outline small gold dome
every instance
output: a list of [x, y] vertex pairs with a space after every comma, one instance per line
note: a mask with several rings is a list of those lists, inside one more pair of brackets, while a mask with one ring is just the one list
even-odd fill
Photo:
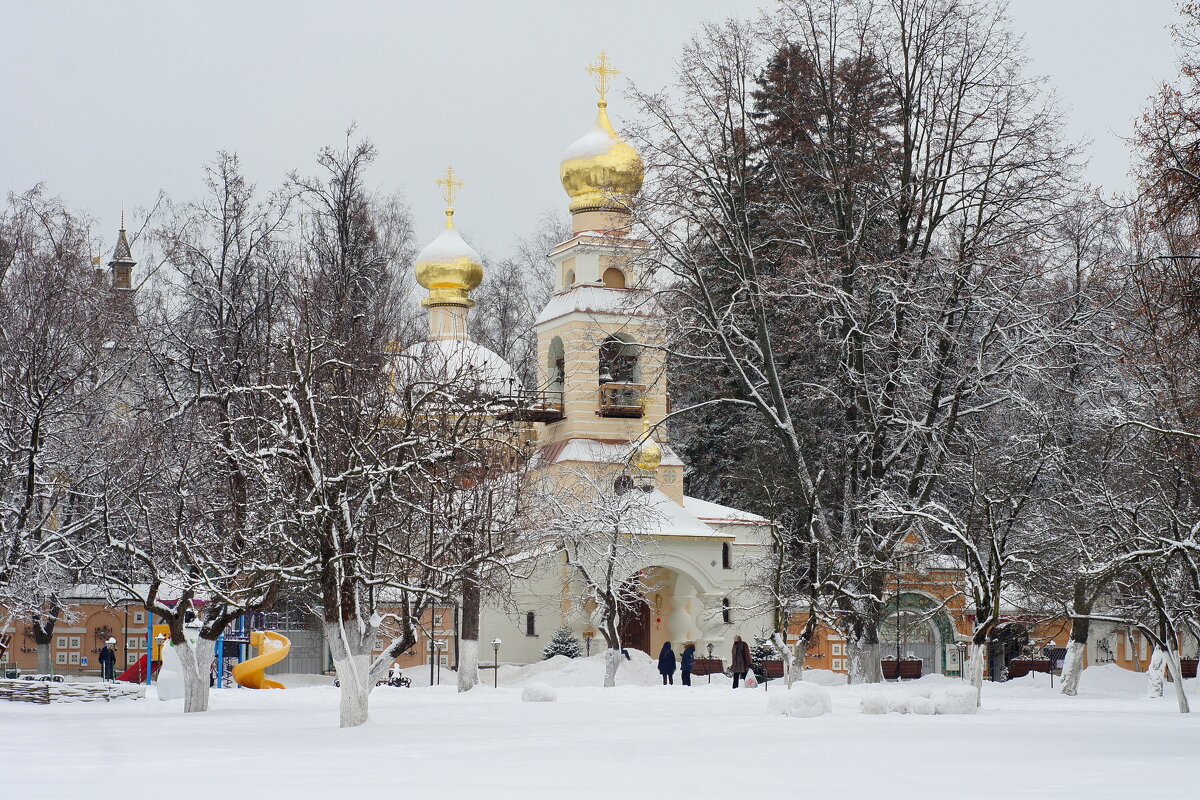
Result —
[[453, 209], [448, 207], [446, 228], [418, 254], [415, 264], [415, 272], [418, 283], [429, 291], [429, 296], [421, 303], [426, 307], [441, 305], [455, 305], [470, 308], [476, 304], [469, 297], [469, 292], [480, 285], [484, 275], [483, 267], [480, 257], [461, 237], [453, 227], [452, 221]]
[[569, 208], [571, 213], [594, 211], [627, 211], [632, 208], [633, 198], [641, 188], [644, 180], [644, 164], [638, 152], [616, 133], [607, 115], [607, 102], [602, 99], [598, 104], [597, 120], [586, 134], [567, 149], [560, 167], [560, 180], [571, 200]]
[[643, 418], [643, 433], [641, 443], [634, 453], [632, 463], [637, 470], [648, 473], [654, 473], [658, 468], [662, 459], [662, 449], [650, 434], [648, 419]]

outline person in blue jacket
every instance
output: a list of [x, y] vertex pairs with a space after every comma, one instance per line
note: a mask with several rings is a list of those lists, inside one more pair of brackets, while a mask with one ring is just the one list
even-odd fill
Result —
[[663, 681], [663, 685], [673, 684], [673, 676], [676, 669], [676, 657], [674, 652], [671, 647], [671, 643], [668, 641], [664, 643], [658, 659], [658, 670], [662, 676]]
[[695, 643], [688, 643], [683, 651], [681, 655], [680, 663], [681, 681], [683, 686], [691, 686], [691, 675], [695, 659]]

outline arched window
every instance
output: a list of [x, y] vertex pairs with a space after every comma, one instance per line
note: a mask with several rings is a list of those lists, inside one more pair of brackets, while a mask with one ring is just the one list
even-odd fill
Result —
[[638, 347], [621, 334], [614, 334], [602, 344], [599, 351], [599, 383], [604, 384], [612, 382], [627, 383], [638, 383], [640, 376], [638, 357]]
[[571, 269], [567, 269], [564, 276], [564, 288], [569, 288], [575, 284], [576, 280], [575, 270]]
[[623, 289], [627, 287], [625, 274], [622, 270], [615, 267], [610, 267], [604, 270], [602, 277], [603, 284], [607, 288]]
[[727, 597], [722, 599], [722, 619], [723, 623], [728, 624], [732, 623], [732, 617], [730, 603], [729, 599]]
[[560, 392], [564, 391], [565, 379], [565, 355], [563, 342], [560, 337], [554, 337], [551, 341], [548, 349], [547, 362], [547, 374], [550, 391]]
[[531, 637], [536, 636], [536, 621], [535, 612], [529, 610], [526, 615], [526, 635]]
[[723, 569], [732, 569], [732, 549], [730, 543], [724, 542], [722, 545], [722, 556], [721, 560]]

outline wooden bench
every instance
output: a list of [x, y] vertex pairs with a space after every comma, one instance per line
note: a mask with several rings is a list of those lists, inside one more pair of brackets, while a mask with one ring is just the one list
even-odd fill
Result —
[[693, 664], [692, 674], [698, 676], [721, 674], [723, 673], [723, 665], [721, 659], [707, 659], [697, 658]]

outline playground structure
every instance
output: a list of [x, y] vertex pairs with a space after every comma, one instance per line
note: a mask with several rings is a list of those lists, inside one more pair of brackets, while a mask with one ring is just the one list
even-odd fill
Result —
[[[226, 656], [231, 649], [236, 656], [244, 657], [247, 646], [259, 649], [259, 655], [241, 661], [232, 665], [232, 677], [242, 687], [256, 689], [286, 689], [282, 683], [268, 679], [264, 670], [288, 657], [291, 647], [290, 639], [280, 633], [262, 630], [246, 631], [246, 620], [239, 620], [239, 626], [218, 641], [215, 654], [215, 685], [220, 688], [229, 675], [225, 671], [228, 662], [235, 659]], [[157, 623], [149, 632], [149, 651], [117, 677], [117, 681], [136, 684], [149, 683], [154, 679], [167, 676], [162, 671], [164, 660], [164, 648], [171, 647], [169, 626]], [[176, 677], [174, 669], [170, 677], [173, 683]], [[148, 664], [151, 672], [147, 677]], [[173, 691], [165, 697], [174, 696]]]
[[255, 631], [250, 634], [249, 644], [259, 650], [259, 655], [233, 666], [233, 678], [241, 686], [254, 689], [281, 689], [286, 688], [282, 683], [268, 679], [265, 675], [265, 668], [282, 660], [288, 655], [291, 645], [289, 639], [281, 634], [270, 631]]

